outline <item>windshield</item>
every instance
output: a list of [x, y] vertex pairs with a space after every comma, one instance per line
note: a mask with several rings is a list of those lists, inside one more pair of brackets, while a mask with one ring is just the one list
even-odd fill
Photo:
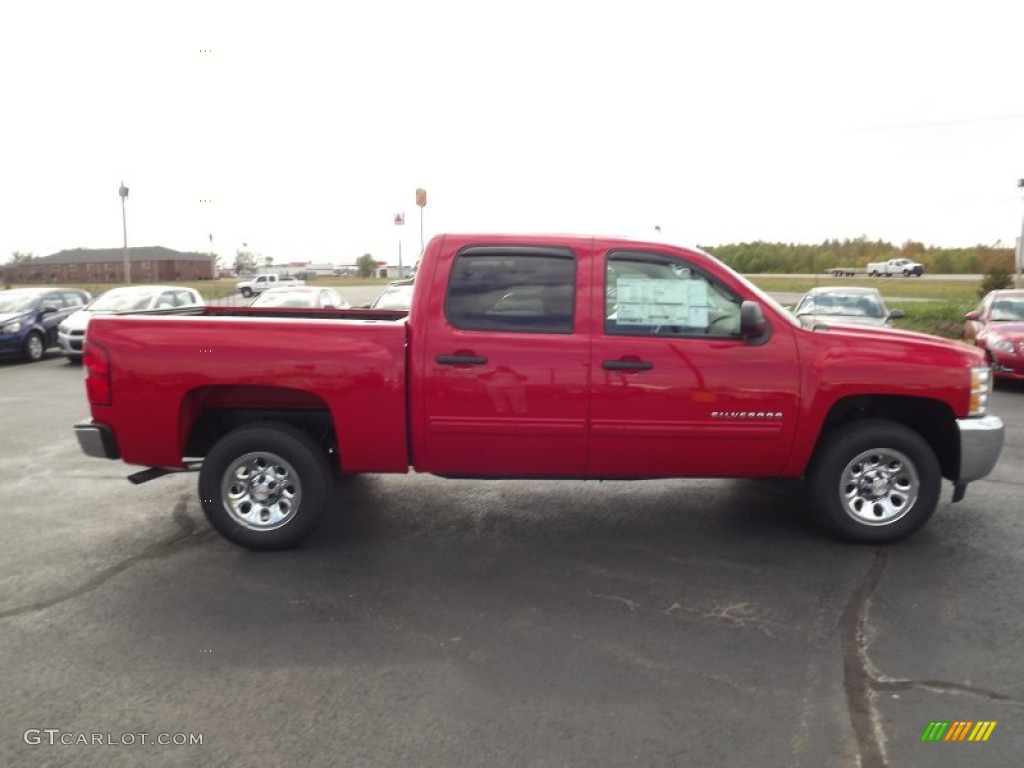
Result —
[[862, 294], [851, 294], [822, 293], [804, 298], [796, 311], [797, 315], [819, 314], [834, 316], [877, 318], [883, 318], [885, 313], [880, 303], [875, 297]]
[[156, 291], [148, 291], [142, 292], [134, 291], [111, 290], [94, 301], [87, 307], [91, 311], [123, 311], [145, 309], [149, 304]]
[[251, 306], [280, 307], [294, 307], [311, 308], [316, 307], [318, 293], [307, 291], [284, 291], [274, 290], [263, 293], [253, 302]]
[[387, 289], [377, 300], [373, 305], [372, 309], [399, 310], [406, 310], [410, 309], [413, 291], [413, 286], [401, 286]]
[[39, 295], [31, 293], [22, 293], [13, 292], [9, 293], [0, 293], [0, 313], [15, 313], [26, 312], [32, 309], [39, 299]]
[[991, 321], [1019, 321], [1024, 320], [1024, 298], [1016, 299], [999, 299], [994, 302], [991, 313]]

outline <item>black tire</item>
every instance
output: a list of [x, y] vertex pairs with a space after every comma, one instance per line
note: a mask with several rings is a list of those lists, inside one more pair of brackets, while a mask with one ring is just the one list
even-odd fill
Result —
[[820, 524], [840, 538], [861, 543], [888, 543], [904, 538], [924, 525], [936, 510], [941, 488], [941, 469], [934, 451], [920, 435], [901, 424], [881, 419], [867, 419], [840, 427], [822, 439], [806, 475], [809, 508]]
[[38, 362], [44, 358], [46, 350], [46, 342], [42, 335], [37, 331], [32, 331], [26, 338], [22, 348], [24, 358], [30, 362]]
[[241, 289], [241, 295], [245, 298], [250, 298], [253, 294], [252, 290], [247, 287]]
[[219, 440], [204, 458], [198, 484], [200, 501], [204, 512], [211, 525], [229, 541], [252, 550], [277, 550], [295, 546], [313, 531], [321, 519], [332, 485], [332, 477], [324, 452], [307, 434], [296, 428], [280, 422], [260, 422], [236, 428]]

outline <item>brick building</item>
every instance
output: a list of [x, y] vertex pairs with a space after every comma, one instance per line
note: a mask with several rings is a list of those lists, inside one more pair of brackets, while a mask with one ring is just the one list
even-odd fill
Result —
[[[103, 249], [72, 249], [29, 260], [16, 266], [8, 266], [6, 278], [12, 283], [124, 283], [124, 251], [120, 248]], [[181, 252], [158, 246], [129, 248], [131, 283], [160, 283], [209, 279], [213, 278], [213, 267], [210, 255], [196, 252]]]

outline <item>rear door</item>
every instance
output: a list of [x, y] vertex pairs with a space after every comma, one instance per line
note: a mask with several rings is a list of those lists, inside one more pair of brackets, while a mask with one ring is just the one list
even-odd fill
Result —
[[609, 250], [592, 261], [605, 285], [603, 295], [595, 290], [596, 312], [603, 310], [604, 323], [595, 313], [589, 477], [762, 476], [781, 471], [793, 441], [797, 417], [799, 368], [793, 330], [787, 323], [752, 341], [740, 336], [741, 295], [703, 268], [698, 258], [644, 250]]
[[589, 338], [577, 330], [587, 324], [589, 272], [581, 276], [581, 254], [569, 247], [500, 245], [465, 247], [453, 256], [447, 284], [432, 291], [418, 376], [420, 411], [417, 468], [442, 475], [477, 476], [582, 476], [585, 472], [589, 386]]

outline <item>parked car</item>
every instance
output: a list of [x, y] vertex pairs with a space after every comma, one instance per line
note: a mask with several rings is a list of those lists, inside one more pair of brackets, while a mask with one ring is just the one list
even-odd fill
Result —
[[1024, 379], [1024, 290], [997, 290], [987, 293], [976, 309], [966, 314], [964, 333], [966, 340], [985, 350], [996, 377], [1018, 379]]
[[888, 310], [878, 289], [864, 287], [820, 287], [809, 290], [800, 300], [794, 310], [794, 314], [805, 327], [812, 327], [818, 324], [848, 324], [874, 326], [891, 326], [893, 320], [905, 317], [904, 311], [899, 309]]
[[88, 292], [76, 289], [54, 287], [50, 288], [25, 288], [0, 291], [0, 358], [23, 358], [30, 361], [42, 360], [46, 349], [58, 343], [58, 326], [66, 318], [91, 300], [91, 296]]
[[374, 309], [391, 310], [410, 310], [413, 295], [414, 281], [410, 280], [391, 282], [385, 290], [368, 308]]
[[204, 300], [195, 289], [164, 285], [140, 285], [115, 288], [106, 292], [62, 321], [58, 329], [58, 341], [62, 352], [70, 362], [78, 362], [82, 359], [83, 345], [87, 327], [93, 315], [167, 308], [204, 306]]
[[294, 287], [279, 287], [267, 289], [254, 299], [250, 305], [254, 307], [336, 308], [341, 309], [349, 308], [351, 305], [333, 289], [324, 287], [306, 286], [296, 286]]

